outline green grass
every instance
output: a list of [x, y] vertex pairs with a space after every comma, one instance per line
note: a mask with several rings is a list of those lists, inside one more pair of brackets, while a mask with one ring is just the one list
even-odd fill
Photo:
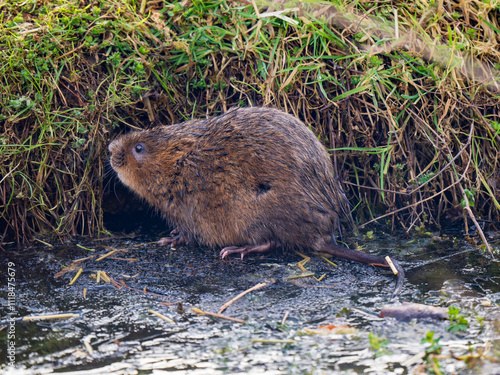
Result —
[[[288, 11], [279, 16], [269, 16], [268, 6], [258, 2], [259, 15], [246, 1], [202, 1], [157, 3], [140, 12], [142, 1], [96, 1], [82, 8], [76, 0], [44, 2], [14, 0], [0, 4], [0, 221], [7, 224], [6, 236], [21, 242], [31, 239], [36, 231], [60, 235], [97, 234], [103, 230], [101, 208], [107, 143], [120, 132], [219, 113], [234, 105], [263, 105], [279, 107], [299, 117], [318, 134], [332, 152], [337, 176], [354, 183], [348, 190], [359, 223], [405, 207], [390, 217], [408, 231], [427, 217], [430, 224], [438, 224], [446, 212], [461, 206], [460, 187], [474, 193], [475, 214], [488, 222], [499, 220], [500, 206], [498, 202], [499, 98], [493, 79], [484, 79], [486, 71], [497, 75], [500, 66], [499, 37], [499, 6], [485, 2], [467, 3], [463, 13], [417, 2], [402, 2], [397, 7], [371, 2], [324, 2], [287, 3], [285, 8], [302, 7], [300, 12]], [[411, 34], [420, 44], [403, 39]]]

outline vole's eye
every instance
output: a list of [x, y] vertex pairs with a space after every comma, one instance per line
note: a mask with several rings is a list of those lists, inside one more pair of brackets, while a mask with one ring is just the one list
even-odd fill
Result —
[[136, 154], [137, 153], [142, 153], [144, 150], [144, 148], [142, 144], [137, 144], [135, 147]]

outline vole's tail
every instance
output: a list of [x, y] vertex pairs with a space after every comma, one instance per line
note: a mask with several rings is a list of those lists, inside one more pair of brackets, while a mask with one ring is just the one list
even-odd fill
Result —
[[[384, 257], [376, 256], [359, 251], [346, 248], [329, 242], [324, 245], [319, 251], [321, 251], [342, 258], [376, 266], [387, 267], [391, 267]], [[393, 298], [401, 292], [404, 282], [405, 273], [401, 265], [395, 260], [391, 259], [391, 260], [397, 272], [396, 286], [391, 298]]]

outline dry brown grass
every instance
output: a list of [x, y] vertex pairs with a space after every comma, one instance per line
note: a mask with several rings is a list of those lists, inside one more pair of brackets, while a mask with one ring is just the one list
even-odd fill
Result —
[[96, 235], [103, 229], [102, 214], [103, 178], [109, 141], [121, 131], [217, 114], [234, 105], [262, 105], [278, 107], [299, 117], [312, 127], [331, 149], [335, 172], [345, 183], [359, 225], [373, 219], [408, 230], [425, 225], [464, 219], [465, 198], [482, 226], [495, 225], [499, 220], [500, 175], [498, 154], [500, 137], [498, 82], [500, 26], [498, 5], [478, 1], [442, 2], [431, 5], [424, 1], [397, 4], [363, 1], [355, 7], [348, 4], [317, 6], [272, 14], [277, 10], [296, 7], [288, 1], [281, 8], [240, 2], [185, 2], [175, 5], [149, 1], [143, 13], [119, 0], [108, 2], [96, 2], [84, 9], [76, 2], [43, 4], [15, 1], [1, 6], [6, 15], [0, 26], [6, 35], [1, 40], [2, 72], [0, 126], [0, 219], [3, 242], [12, 237], [20, 243], [31, 240], [35, 232]]

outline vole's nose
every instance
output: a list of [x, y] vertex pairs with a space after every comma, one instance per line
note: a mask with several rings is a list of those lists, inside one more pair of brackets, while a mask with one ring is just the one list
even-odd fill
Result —
[[116, 139], [114, 140], [108, 145], [108, 149], [111, 154], [116, 151], [117, 147], [118, 147], [117, 145], [117, 141]]

